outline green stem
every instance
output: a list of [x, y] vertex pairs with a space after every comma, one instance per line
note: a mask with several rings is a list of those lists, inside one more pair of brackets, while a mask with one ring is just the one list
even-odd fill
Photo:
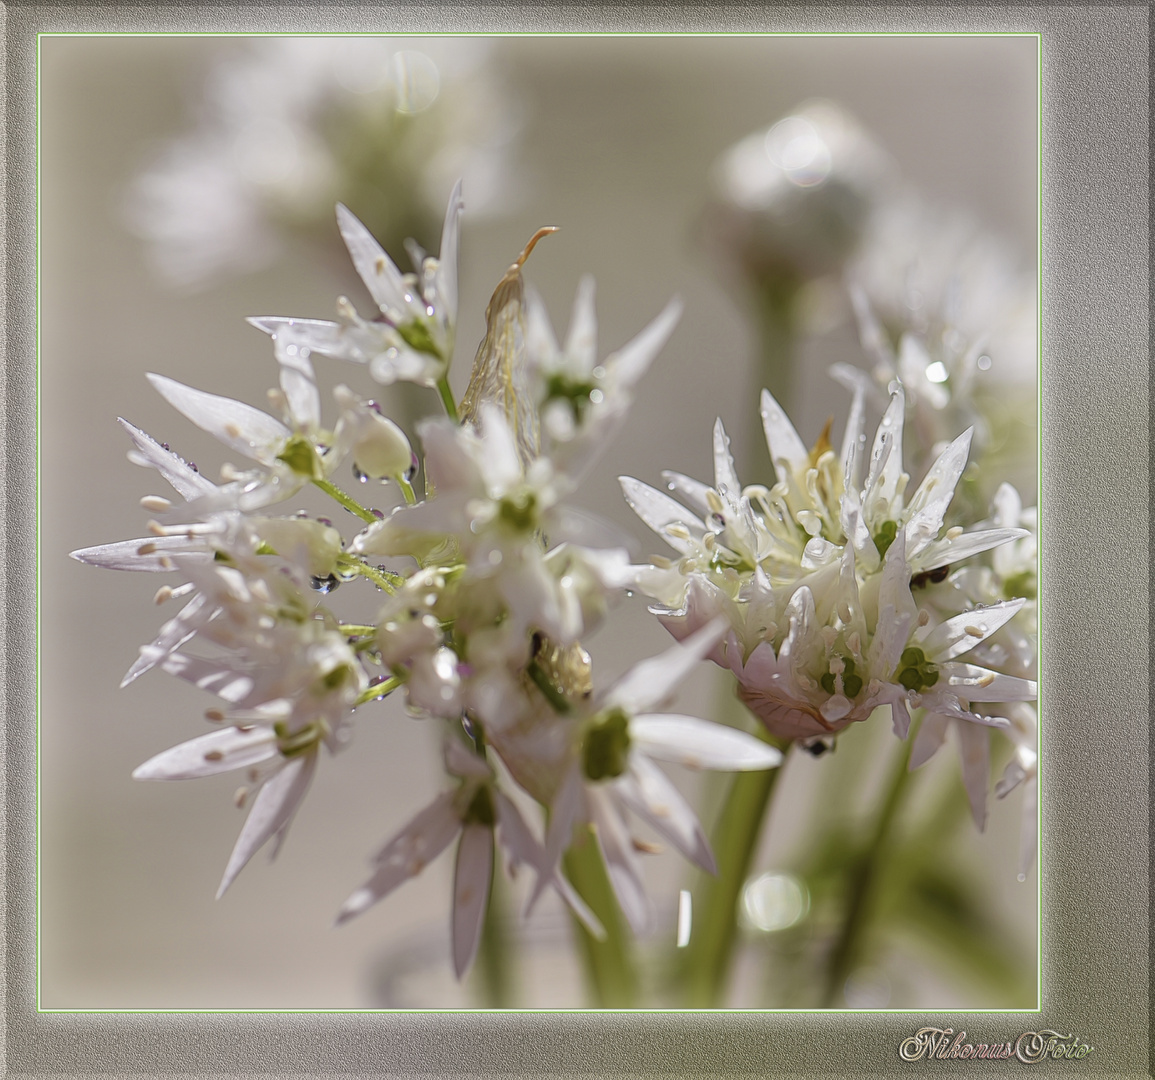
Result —
[[[695, 915], [691, 937], [684, 954], [682, 969], [683, 990], [689, 1008], [716, 1008], [722, 1006], [736, 936], [738, 904], [770, 800], [785, 763], [774, 769], [736, 774], [730, 785], [713, 833], [713, 845], [718, 875], [703, 880], [694, 903]], [[785, 741], [763, 734], [764, 739], [781, 749], [789, 747]]]
[[384, 697], [402, 685], [403, 679], [395, 676], [383, 682], [370, 687], [363, 691], [353, 703], [353, 708]]
[[606, 933], [605, 939], [599, 941], [574, 917], [573, 922], [584, 959], [589, 992], [596, 1008], [632, 1008], [637, 1006], [640, 992], [639, 979], [630, 947], [630, 938], [591, 826], [586, 825], [579, 830], [564, 857], [565, 872], [570, 882], [600, 921]]
[[446, 411], [447, 416], [455, 423], [459, 422], [459, 418], [454, 398], [447, 377], [443, 375], [437, 382], [437, 388]]
[[377, 633], [377, 626], [359, 624], [340, 624], [338, 629], [343, 635], [352, 637], [365, 636]]
[[767, 388], [787, 413], [796, 406], [794, 369], [795, 349], [795, 304], [799, 282], [788, 278], [775, 278], [761, 283], [756, 299], [761, 353], [756, 373], [760, 383], [757, 389]]
[[553, 684], [548, 675], [535, 658], [526, 669], [531, 679], [546, 698], [556, 713], [560, 715], [567, 715], [571, 710], [571, 705], [563, 693]]
[[345, 565], [350, 569], [367, 578], [375, 584], [383, 591], [391, 595], [396, 594], [397, 582], [394, 576], [380, 570], [359, 559], [351, 559]]
[[397, 480], [401, 489], [407, 505], [412, 506], [416, 504], [417, 500], [413, 487], [403, 476], [398, 476]]
[[315, 478], [312, 482], [321, 490], [332, 497], [346, 509], [368, 523], [372, 523], [378, 520], [372, 512], [363, 507], [342, 490], [328, 480]]
[[912, 720], [905, 747], [900, 754], [891, 777], [870, 844], [858, 862], [850, 882], [848, 899], [842, 927], [829, 956], [823, 1008], [834, 1008], [846, 979], [858, 957], [862, 939], [869, 921], [871, 900], [892, 836], [892, 825], [908, 788], [910, 756], [918, 726], [918, 717]]
[[512, 951], [513, 942], [508, 933], [504, 916], [505, 894], [501, 884], [500, 853], [494, 838], [494, 871], [491, 879], [489, 896], [480, 939], [478, 955], [478, 974], [482, 988], [484, 1008], [510, 1008], [514, 998]]

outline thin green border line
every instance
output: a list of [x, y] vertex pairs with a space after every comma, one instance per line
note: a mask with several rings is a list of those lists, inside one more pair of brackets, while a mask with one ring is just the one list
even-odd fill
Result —
[[[1042, 537], [1043, 505], [1042, 462], [1043, 232], [1043, 33], [1026, 31], [773, 31], [762, 32], [694, 31], [469, 32], [413, 31], [394, 33], [338, 31], [38, 31], [36, 37], [36, 408], [36, 461], [32, 471], [36, 486], [36, 834], [36, 1013], [56, 1015], [388, 1015], [523, 1014], [546, 1015], [621, 1013], [603, 1008], [559, 1008], [545, 1011], [532, 1008], [339, 1008], [90, 1008], [45, 1008], [40, 1002], [40, 898], [40, 797], [42, 793], [42, 706], [40, 656], [43, 639], [43, 614], [40, 608], [40, 570], [42, 566], [42, 487], [39, 480], [42, 443], [40, 376], [40, 305], [42, 301], [40, 230], [42, 208], [40, 154], [42, 148], [40, 92], [43, 68], [39, 53], [43, 38], [175, 38], [444, 37], [522, 38], [527, 37], [593, 38], [1035, 38], [1036, 96], [1036, 220], [1035, 297], [1036, 329], [1035, 434], [1037, 498], [1039, 533]], [[1042, 1012], [1043, 914], [1042, 784], [1038, 784], [1035, 811], [1035, 858], [1036, 870], [1035, 923], [1035, 1008], [950, 1008], [944, 1011], [921, 1008], [729, 1008], [634, 1008], [626, 1014], [746, 1014], [933, 1015], [1025, 1015]], [[1043, 765], [1043, 729], [1041, 701], [1036, 701], [1038, 766]], [[1038, 588], [1038, 640], [1042, 643], [1043, 590]], [[1041, 538], [1036, 558], [1036, 576], [1042, 576]]]

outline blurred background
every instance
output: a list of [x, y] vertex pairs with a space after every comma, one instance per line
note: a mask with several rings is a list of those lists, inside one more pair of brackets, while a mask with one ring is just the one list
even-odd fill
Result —
[[[216, 476], [223, 452], [149, 389], [147, 370], [262, 407], [276, 370], [268, 339], [243, 322], [251, 314], [330, 318], [343, 292], [365, 313], [369, 301], [343, 255], [331, 207], [340, 199], [367, 222], [405, 269], [404, 236], [436, 251], [445, 200], [456, 175], [464, 176], [458, 347], [450, 381], [462, 393], [492, 287], [538, 226], [559, 225], [526, 266], [562, 334], [580, 275], [596, 275], [601, 355], [623, 345], [678, 294], [683, 320], [643, 383], [629, 422], [573, 500], [627, 531], [640, 558], [659, 546], [620, 498], [619, 473], [657, 484], [664, 469], [711, 477], [710, 426], [723, 416], [745, 483], [771, 476], [758, 420], [756, 390], [770, 379], [752, 276], [750, 201], [726, 185], [722, 154], [815, 98], [841, 105], [869, 135], [868, 166], [830, 174], [855, 195], [885, 184], [893, 211], [943, 226], [935, 259], [969, 263], [992, 311], [1036, 267], [1038, 43], [1031, 37], [542, 37], [407, 39], [49, 36], [40, 41], [41, 554], [40, 983], [42, 1008], [95, 1009], [473, 1007], [478, 988], [454, 983], [448, 956], [451, 859], [446, 855], [360, 920], [332, 930], [337, 907], [362, 879], [368, 857], [442, 785], [437, 734], [391, 703], [357, 718], [356, 749], [325, 763], [276, 863], [258, 857], [219, 903], [212, 896], [241, 822], [229, 777], [159, 786], [131, 781], [134, 766], [195, 733], [208, 698], [156, 672], [121, 692], [121, 676], [170, 611], [150, 604], [158, 580], [79, 566], [68, 551], [144, 533], [139, 498], [162, 486], [128, 462], [120, 415]], [[1032, 1007], [1036, 992], [1037, 878], [1017, 881], [1021, 790], [991, 804], [986, 833], [942, 804], [941, 791], [961, 789], [956, 758], [940, 753], [917, 775], [909, 816], [943, 861], [943, 879], [920, 884], [919, 905], [882, 896], [901, 917], [881, 921], [869, 958], [845, 991], [849, 1007], [934, 1009]], [[789, 989], [822, 925], [825, 864], [812, 847], [832, 779], [842, 793], [835, 825], [853, 833], [895, 751], [888, 724], [847, 732], [835, 758], [792, 757], [761, 841], [731, 1005], [804, 1007]], [[778, 392], [808, 445], [832, 415], [837, 446], [850, 394], [827, 374], [838, 361], [869, 369], [838, 273], [862, 224], [851, 198], [845, 242], [802, 231], [781, 246], [798, 291], [791, 368]], [[525, 1008], [580, 1007], [584, 999], [564, 913], [543, 903], [520, 940], [517, 979]], [[635, 597], [588, 642], [600, 686], [669, 641]], [[1006, 400], [1023, 430], [1003, 455], [1028, 504], [1034, 499], [1034, 339], [1019, 348]], [[377, 398], [404, 426], [438, 407], [433, 391], [375, 388], [364, 371], [332, 362], [318, 374]], [[694, 873], [668, 853], [649, 862], [665, 946], [673, 942], [676, 899]], [[678, 701], [680, 710], [711, 715], [722, 683], [705, 664]], [[720, 789], [688, 773], [677, 776], [708, 826]], [[920, 233], [896, 231], [916, 252]]]

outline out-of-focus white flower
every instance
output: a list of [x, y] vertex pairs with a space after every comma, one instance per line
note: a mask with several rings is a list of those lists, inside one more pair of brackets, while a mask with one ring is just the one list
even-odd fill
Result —
[[503, 99], [487, 43], [475, 38], [268, 37], [246, 42], [211, 68], [194, 130], [171, 141], [132, 185], [125, 205], [129, 223], [150, 245], [148, 255], [166, 279], [177, 285], [201, 285], [217, 276], [264, 267], [295, 241], [329, 242], [327, 226], [334, 203], [346, 202], [391, 246], [412, 235], [424, 239], [435, 226], [441, 198], [457, 177], [465, 176], [474, 209], [497, 208], [510, 185], [507, 159], [518, 121], [509, 101]]
[[714, 165], [712, 176], [714, 200], [708, 220], [712, 241], [756, 282], [771, 284], [788, 280], [796, 284], [838, 269], [860, 240], [873, 209], [890, 181], [893, 165], [847, 112], [830, 102], [810, 102], [762, 131], [749, 135], [725, 152]]
[[564, 348], [558, 346], [544, 303], [534, 291], [528, 291], [526, 306], [526, 340], [527, 362], [534, 386], [543, 439], [542, 452], [548, 454], [559, 469], [579, 476], [604, 449], [625, 418], [633, 397], [634, 388], [670, 335], [681, 313], [681, 304], [675, 299], [640, 334], [602, 362], [598, 361], [593, 277], [585, 276], [580, 283]]

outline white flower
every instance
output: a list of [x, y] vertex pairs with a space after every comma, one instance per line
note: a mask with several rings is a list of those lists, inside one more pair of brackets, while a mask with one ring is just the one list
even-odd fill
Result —
[[[197, 108], [198, 126], [167, 144], [131, 186], [125, 212], [134, 230], [149, 242], [148, 254], [165, 279], [177, 285], [201, 285], [220, 275], [257, 270], [278, 258], [309, 256], [309, 244], [328, 244], [331, 208], [339, 199], [353, 203], [377, 233], [393, 244], [436, 227], [442, 197], [457, 176], [465, 176], [475, 210], [497, 209], [511, 187], [507, 163], [516, 130], [516, 116], [504, 100], [488, 44], [478, 38], [269, 37], [250, 40], [211, 67]], [[366, 180], [365, 166], [372, 162], [372, 179]]]
[[462, 206], [460, 181], [453, 189], [445, 217], [439, 259], [417, 252], [417, 274], [403, 275], [362, 223], [341, 204], [336, 208], [340, 229], [353, 263], [378, 308], [379, 317], [369, 320], [361, 318], [346, 298], [338, 300], [340, 322], [270, 316], [250, 318], [248, 322], [275, 338], [290, 335], [295, 342], [320, 354], [369, 365], [371, 375], [382, 384], [405, 380], [435, 387], [444, 376], [452, 359], [457, 313], [457, 269], [459, 222]]
[[622, 349], [598, 363], [593, 278], [587, 275], [580, 282], [564, 348], [559, 348], [543, 302], [535, 292], [529, 291], [526, 300], [526, 360], [532, 374], [543, 436], [543, 454], [548, 454], [561, 470], [576, 476], [591, 464], [623, 422], [633, 398], [633, 390], [672, 331], [681, 313], [681, 304], [672, 300], [658, 317]]
[[459, 838], [453, 889], [452, 950], [455, 973], [460, 979], [471, 965], [476, 952], [490, 890], [495, 839], [506, 849], [512, 870], [522, 863], [537, 871], [540, 885], [553, 885], [595, 935], [603, 934], [600, 924], [560, 874], [545, 868], [542, 849], [513, 801], [495, 786], [493, 772], [482, 756], [469, 752], [459, 740], [450, 738], [445, 744], [446, 766], [460, 781], [455, 789], [441, 794], [396, 834], [375, 856], [376, 871], [343, 905], [337, 917], [338, 925], [362, 913], [405, 881], [417, 875], [455, 839]]
[[[657, 712], [691, 668], [713, 648], [726, 628], [719, 620], [659, 656], [638, 663], [606, 693], [589, 702], [569, 721], [573, 742], [567, 756], [569, 760], [552, 802], [546, 845], [547, 865], [556, 865], [578, 822], [591, 822], [616, 895], [629, 924], [639, 933], [648, 925], [649, 913], [639, 860], [626, 817], [627, 810], [643, 819], [688, 859], [711, 873], [715, 868], [712, 853], [693, 810], [654, 762], [665, 761], [697, 769], [756, 770], [774, 767], [782, 761], [780, 751], [743, 732], [688, 716]], [[501, 731], [494, 733], [495, 744], [508, 764]]]

